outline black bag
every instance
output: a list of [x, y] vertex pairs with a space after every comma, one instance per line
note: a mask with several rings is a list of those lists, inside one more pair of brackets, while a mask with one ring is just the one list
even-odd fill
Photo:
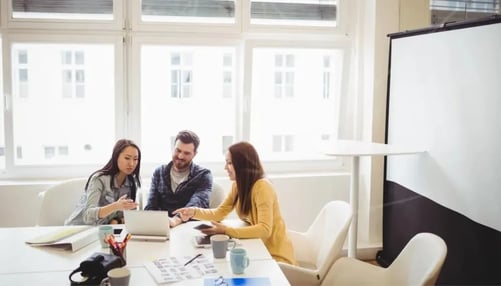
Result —
[[[92, 256], [81, 262], [79, 267], [71, 272], [69, 276], [69, 280], [71, 281], [71, 285], [99, 285], [104, 278], [107, 277], [107, 272], [112, 269], [124, 266], [125, 262], [121, 258], [117, 256], [112, 254], [102, 253], [94, 253]], [[81, 272], [81, 276], [85, 279], [81, 281], [73, 281], [72, 276], [76, 273], [78, 273]]]

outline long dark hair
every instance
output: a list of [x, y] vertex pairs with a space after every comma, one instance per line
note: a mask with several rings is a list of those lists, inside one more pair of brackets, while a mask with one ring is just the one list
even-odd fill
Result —
[[252, 187], [256, 181], [264, 177], [264, 171], [257, 152], [251, 144], [247, 142], [239, 142], [230, 146], [228, 150], [231, 155], [231, 159], [235, 174], [235, 179], [237, 186], [237, 196], [233, 204], [234, 207], [238, 199], [239, 202], [239, 207], [241, 214], [248, 215], [251, 209], [251, 193]]
[[104, 167], [92, 173], [89, 177], [85, 186], [85, 190], [87, 190], [89, 183], [91, 179], [95, 174], [100, 174], [97, 176], [107, 175], [111, 175], [112, 179], [110, 182], [110, 188], [113, 184], [113, 179], [115, 175], [119, 173], [118, 162], [119, 155], [122, 153], [125, 148], [131, 146], [138, 150], [138, 163], [135, 169], [132, 174], [128, 175], [127, 178], [132, 182], [131, 193], [131, 199], [135, 200], [137, 188], [141, 186], [140, 179], [141, 152], [139, 147], [131, 140], [125, 139], [121, 139], [116, 142], [112, 152], [112, 156], [109, 160]]

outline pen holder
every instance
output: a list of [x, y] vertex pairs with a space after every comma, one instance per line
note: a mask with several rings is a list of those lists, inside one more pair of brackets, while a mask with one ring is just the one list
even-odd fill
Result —
[[126, 245], [125, 245], [122, 243], [117, 243], [116, 246], [112, 247], [111, 244], [109, 248], [110, 250], [110, 254], [113, 254], [119, 257], [122, 261], [122, 266], [125, 266], [126, 264]]
[[113, 235], [111, 235], [107, 237], [106, 241], [108, 242], [109, 248], [109, 253], [117, 256], [121, 259], [122, 263], [122, 267], [126, 265], [126, 251], [127, 241], [122, 242], [118, 242], [114, 239]]

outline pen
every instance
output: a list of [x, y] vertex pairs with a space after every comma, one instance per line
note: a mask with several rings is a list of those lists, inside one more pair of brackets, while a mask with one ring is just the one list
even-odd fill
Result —
[[203, 255], [201, 254], [197, 254], [197, 255], [185, 263], [184, 266], [186, 266], [190, 263], [192, 262], [197, 258]]

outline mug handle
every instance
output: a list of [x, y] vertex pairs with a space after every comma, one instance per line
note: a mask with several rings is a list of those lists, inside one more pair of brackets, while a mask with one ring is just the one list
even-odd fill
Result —
[[245, 256], [244, 263], [243, 267], [246, 268], [249, 266], [250, 262], [249, 258], [247, 257], [249, 256]]
[[109, 279], [109, 277], [105, 277], [105, 279], [104, 277], [100, 284], [100, 286], [109, 286], [111, 285]]
[[[236, 247], [236, 241], [234, 240], [230, 240], [232, 239], [228, 240], [227, 249], [228, 250], [230, 250]], [[231, 248], [230, 246], [231, 243]]]

